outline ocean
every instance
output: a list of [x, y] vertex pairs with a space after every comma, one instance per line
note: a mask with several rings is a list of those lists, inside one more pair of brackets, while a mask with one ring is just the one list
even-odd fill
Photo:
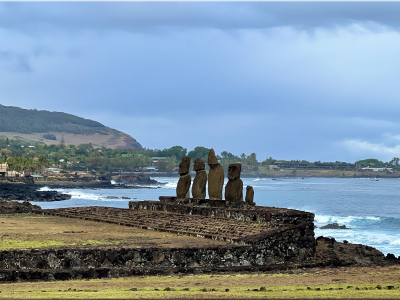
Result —
[[[340, 241], [346, 240], [352, 243], [368, 245], [376, 248], [385, 254], [390, 253], [400, 257], [400, 179], [381, 179], [377, 180], [348, 178], [284, 178], [280, 179], [262, 178], [243, 178], [244, 188], [248, 185], [254, 186], [255, 195], [254, 199], [257, 205], [280, 207], [309, 211], [315, 214], [315, 225], [318, 227], [335, 222], [350, 228], [345, 230], [319, 229], [315, 228], [315, 236], [328, 236]], [[128, 208], [128, 201], [157, 200], [159, 196], [174, 196], [178, 177], [157, 177], [156, 180], [163, 183], [155, 188], [131, 189], [57, 189], [55, 190], [72, 195], [70, 200], [51, 202], [31, 202], [45, 209], [82, 206], [102, 206]], [[108, 195], [120, 198], [118, 199], [107, 199]], [[120, 199], [128, 196], [131, 200]], [[46, 187], [41, 189], [50, 189]]]

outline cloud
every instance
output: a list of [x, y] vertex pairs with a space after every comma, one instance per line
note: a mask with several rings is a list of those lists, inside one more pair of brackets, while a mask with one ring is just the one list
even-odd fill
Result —
[[398, 16], [400, 12], [400, 3], [358, 3], [334, 2], [308, 3], [284, 2], [226, 3], [206, 2], [194, 3], [173, 2], [165, 3], [161, 2], [105, 3], [78, 3], [64, 2], [62, 3], [2, 3], [0, 7], [0, 27], [29, 32], [36, 32], [50, 26], [50, 30], [62, 30], [73, 31], [86, 29], [95, 30], [119, 30], [135, 32], [144, 32], [162, 27], [189, 28], [217, 28], [225, 30], [256, 29], [287, 26], [310, 30], [315, 27], [325, 27], [344, 26], [355, 23], [378, 23], [397, 28], [400, 24]]
[[383, 143], [372, 143], [368, 141], [362, 140], [353, 139], [349, 139], [342, 142], [343, 146], [348, 150], [358, 154], [359, 155], [369, 155], [374, 158], [378, 157], [387, 161], [394, 157], [400, 157], [400, 144], [393, 146], [388, 146]]
[[189, 149], [200, 145], [238, 154], [256, 152], [260, 159], [271, 156], [279, 159], [338, 160], [347, 161], [358, 160], [369, 148], [361, 143], [382, 146], [370, 154], [383, 157], [397, 146], [399, 101], [400, 34], [398, 30], [400, 3], [258, 3], [254, 2], [210, 3], [151, 2], [111, 3], [98, 2], [18, 3], [0, 2], [0, 40], [5, 42], [0, 45], [0, 87], [2, 104], [66, 112], [93, 119], [130, 134], [146, 147], [164, 148], [179, 144]]
[[11, 51], [0, 51], [0, 61], [6, 69], [12, 72], [25, 72], [29, 73], [33, 71], [28, 57], [26, 54], [18, 53]]

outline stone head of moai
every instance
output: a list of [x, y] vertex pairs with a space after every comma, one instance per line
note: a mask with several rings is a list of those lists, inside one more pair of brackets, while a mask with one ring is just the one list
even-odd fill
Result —
[[193, 181], [192, 192], [193, 198], [198, 199], [205, 199], [206, 195], [207, 174], [205, 170], [205, 164], [200, 158], [196, 158], [194, 162], [194, 170], [196, 171], [196, 175]]
[[211, 149], [210, 150], [208, 156], [208, 165], [216, 165], [218, 164], [218, 160], [215, 154], [215, 152], [213, 148]]
[[229, 181], [225, 187], [225, 200], [233, 202], [238, 202], [243, 201], [243, 183], [240, 177], [241, 168], [241, 164], [237, 163], [239, 164], [230, 164], [229, 166], [228, 173], [228, 177]]
[[251, 205], [255, 205], [254, 200], [254, 190], [252, 186], [247, 186], [246, 189], [246, 193], [245, 200], [246, 204]]
[[237, 164], [230, 164], [228, 170], [228, 179], [231, 180], [238, 178], [240, 178], [241, 170], [241, 164], [239, 163], [235, 163]]
[[208, 176], [208, 192], [210, 200], [222, 200], [222, 193], [224, 181], [224, 171], [222, 167], [218, 162], [214, 149], [210, 149], [208, 156], [208, 165], [210, 166], [210, 170]]
[[189, 169], [191, 160], [191, 158], [187, 156], [185, 156], [184, 158], [183, 156], [181, 163], [179, 165], [179, 169], [178, 173], [181, 175], [184, 175], [189, 173]]
[[205, 169], [205, 164], [202, 159], [198, 158], [196, 158], [194, 162], [194, 166], [193, 168], [195, 172], [200, 171]]

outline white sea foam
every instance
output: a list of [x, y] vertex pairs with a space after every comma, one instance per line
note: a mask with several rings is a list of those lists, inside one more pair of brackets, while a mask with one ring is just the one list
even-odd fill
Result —
[[52, 189], [47, 186], [43, 186], [45, 187], [41, 187], [41, 188], [37, 190], [40, 191], [52, 191], [56, 189]]
[[400, 253], [400, 233], [393, 234], [392, 232], [386, 232], [378, 231], [380, 232], [365, 230], [331, 230], [315, 229], [315, 236], [318, 237], [319, 236], [332, 237], [339, 241], [347, 240], [349, 243], [358, 244], [368, 245], [377, 248], [385, 254], [392, 253], [399, 257]]
[[366, 216], [342, 216], [320, 215], [315, 215], [315, 219], [314, 219], [317, 226], [326, 225], [324, 224], [333, 223], [338, 223], [341, 225], [351, 226], [356, 227], [360, 226], [364, 224], [369, 224], [378, 223], [382, 221], [382, 217]]
[[177, 180], [175, 181], [171, 181], [166, 184], [165, 183], [165, 188], [174, 189], [176, 189], [178, 181]]
[[400, 246], [400, 239], [394, 239], [396, 240], [392, 240], [389, 244], [391, 245]]
[[[104, 196], [98, 195], [91, 193], [85, 192], [80, 190], [76, 191], [72, 191], [66, 190], [62, 193], [65, 193], [71, 195], [72, 198], [76, 199], [95, 200], [103, 200]], [[114, 198], [113, 200], [115, 200]]]

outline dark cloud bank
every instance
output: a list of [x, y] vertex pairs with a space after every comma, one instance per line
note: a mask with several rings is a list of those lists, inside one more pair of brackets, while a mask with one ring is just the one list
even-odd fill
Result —
[[261, 160], [271, 156], [284, 159], [333, 160], [352, 161], [372, 156], [384, 160], [400, 155], [398, 112], [400, 49], [399, 21], [400, 3], [359, 3], [355, 2], [321, 3], [162, 3], [0, 3], [0, 76], [5, 79], [0, 82], [1, 104], [42, 109], [63, 111], [94, 119], [130, 134], [147, 147], [164, 148], [178, 144], [190, 148], [200, 145], [230, 151], [236, 154], [256, 152]]

